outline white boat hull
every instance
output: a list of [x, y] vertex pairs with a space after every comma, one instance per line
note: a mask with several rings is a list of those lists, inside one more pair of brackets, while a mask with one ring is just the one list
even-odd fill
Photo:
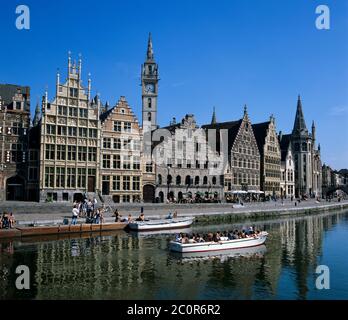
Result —
[[151, 221], [137, 221], [129, 223], [128, 226], [130, 230], [139, 231], [145, 231], [162, 230], [173, 229], [186, 228], [190, 226], [193, 222], [195, 218], [174, 218], [172, 219], [153, 220]]
[[175, 241], [171, 241], [169, 247], [171, 251], [183, 253], [193, 253], [204, 252], [229, 250], [259, 246], [264, 244], [267, 238], [268, 234], [267, 232], [262, 232], [259, 236], [255, 237], [246, 238], [231, 240], [216, 242], [187, 243], [183, 244]]

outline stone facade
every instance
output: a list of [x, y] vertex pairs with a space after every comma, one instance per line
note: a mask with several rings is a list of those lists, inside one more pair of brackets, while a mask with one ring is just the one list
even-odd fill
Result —
[[100, 123], [99, 119], [100, 105], [98, 98], [92, 104], [90, 100], [91, 80], [88, 80], [88, 88], [83, 88], [81, 73], [82, 63], [80, 58], [78, 64], [72, 63], [69, 54], [67, 79], [64, 84], [60, 84], [60, 76], [57, 72], [56, 95], [52, 102], [49, 102], [47, 90], [44, 98], [42, 108], [41, 133], [40, 168], [40, 197], [41, 201], [51, 200], [56, 201], [71, 201], [81, 199], [84, 194], [94, 196], [98, 190], [100, 175]]
[[314, 197], [322, 195], [322, 167], [320, 157], [320, 146], [316, 147], [315, 126], [313, 121], [312, 129], [312, 133], [309, 133], [306, 125], [302, 109], [302, 103], [299, 95], [297, 104], [297, 108], [294, 126], [291, 137], [291, 143], [292, 145], [295, 164], [295, 196], [302, 196], [304, 195]]
[[225, 196], [232, 194], [235, 191], [260, 191], [260, 155], [256, 139], [255, 138], [251, 122], [248, 115], [246, 107], [245, 106], [243, 118], [237, 121], [215, 123], [203, 126], [205, 130], [215, 129], [217, 133], [217, 149], [220, 155], [228, 159], [223, 171], [224, 179], [224, 192]]
[[280, 131], [279, 136], [279, 142], [281, 150], [281, 172], [280, 189], [280, 193], [282, 198], [293, 198], [295, 195], [295, 171], [294, 160], [292, 152], [291, 139], [291, 135], [283, 135]]
[[131, 108], [126, 101], [125, 97], [121, 97], [116, 105], [101, 115], [102, 126], [101, 167], [100, 171], [101, 177], [100, 190], [105, 201], [107, 197], [114, 202], [118, 203], [131, 202], [138, 202], [143, 199], [141, 190], [142, 182], [141, 154], [142, 132], [137, 119]]
[[30, 88], [17, 85], [6, 85], [0, 85], [0, 137], [1, 135], [0, 150], [1, 161], [0, 168], [0, 201], [7, 200], [37, 200], [37, 193], [38, 169], [35, 163], [31, 167], [29, 176], [28, 158], [31, 159], [36, 156], [33, 149], [29, 154], [28, 140], [30, 129]]
[[254, 124], [252, 125], [255, 137], [259, 148], [261, 160], [260, 165], [260, 187], [263, 192], [264, 190], [265, 196], [281, 196], [280, 184], [281, 176], [281, 152], [275, 125], [275, 118], [271, 115], [270, 121], [262, 123]]
[[219, 160], [213, 157], [213, 152], [206, 142], [206, 132], [197, 125], [193, 114], [187, 114], [180, 123], [173, 122], [171, 125], [156, 131], [153, 136], [154, 144], [153, 154], [156, 161], [156, 198], [158, 202], [171, 201], [189, 201], [194, 198], [203, 200], [206, 199], [221, 200], [223, 197], [223, 173], [219, 168]]

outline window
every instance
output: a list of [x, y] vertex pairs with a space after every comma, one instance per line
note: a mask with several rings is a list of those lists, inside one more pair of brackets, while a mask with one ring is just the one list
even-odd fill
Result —
[[114, 131], [119, 132], [121, 132], [122, 128], [121, 123], [120, 121], [115, 121], [114, 124]]
[[77, 187], [80, 188], [85, 188], [86, 186], [86, 169], [84, 168], [78, 168], [77, 181]]
[[152, 163], [146, 163], [146, 170], [144, 170], [148, 173], [154, 172], [153, 171], [153, 167]]
[[75, 161], [76, 159], [76, 146], [70, 146], [69, 144], [68, 149], [68, 156], [67, 160]]
[[57, 167], [56, 170], [56, 187], [59, 188], [64, 188], [65, 186], [65, 168], [63, 167]]
[[20, 135], [21, 130], [22, 126], [22, 123], [14, 122], [13, 121], [12, 130], [12, 134], [15, 135]]
[[115, 138], [114, 141], [114, 149], [119, 150], [121, 150], [121, 140], [119, 138]]
[[15, 103], [16, 107], [17, 110], [21, 110], [21, 107], [22, 103], [21, 102], [17, 102]]
[[65, 160], [66, 156], [66, 150], [65, 145], [57, 145], [57, 160]]
[[131, 150], [131, 144], [132, 140], [130, 139], [124, 139], [123, 142], [123, 149], [126, 150]]
[[120, 155], [114, 155], [113, 158], [113, 168], [116, 169], [121, 169], [121, 159]]
[[181, 177], [179, 174], [176, 178], [176, 185], [181, 185]]
[[67, 127], [63, 126], [58, 126], [58, 129], [57, 134], [60, 135], [65, 136], [67, 133]]
[[70, 188], [75, 188], [76, 180], [76, 168], [67, 168], [67, 187]]
[[204, 176], [203, 181], [203, 185], [207, 185], [208, 184], [208, 180], [207, 176]]
[[216, 179], [215, 175], [212, 179], [212, 184], [215, 185], [216, 185]]
[[77, 136], [77, 128], [75, 127], [68, 127], [68, 136], [73, 136], [73, 137]]
[[97, 161], [97, 148], [93, 147], [89, 147], [88, 150], [88, 160], [89, 162], [93, 162]]
[[29, 153], [29, 161], [38, 161], [38, 152], [36, 151], [31, 150]]
[[58, 106], [58, 115], [61, 115], [66, 116], [67, 114], [67, 107], [65, 106]]
[[76, 97], [78, 97], [78, 89], [76, 88], [70, 88], [69, 93], [70, 93], [70, 97], [78, 98]]
[[109, 155], [105, 155], [104, 153], [103, 158], [103, 168], [110, 168], [111, 164], [110, 160], [111, 158], [111, 156]]
[[185, 181], [185, 185], [191, 185], [191, 177], [190, 176], [186, 176]]
[[132, 169], [131, 168], [130, 163], [130, 156], [126, 155], [124, 155], [123, 158], [123, 169], [128, 170]]
[[88, 111], [89, 110], [80, 108], [79, 111], [79, 116], [82, 118], [88, 118]]
[[195, 185], [199, 185], [200, 181], [200, 180], [199, 176], [196, 176], [195, 179]]
[[171, 175], [167, 175], [167, 185], [168, 185], [172, 183], [172, 176]]
[[38, 178], [38, 168], [34, 167], [29, 167], [29, 180], [37, 180]]
[[69, 116], [73, 117], [77, 117], [78, 113], [78, 109], [74, 107], [69, 107]]
[[123, 195], [122, 197], [122, 201], [125, 203], [129, 203], [130, 201], [130, 195]]
[[157, 184], [160, 185], [162, 185], [162, 175], [160, 174], [158, 174]]
[[138, 156], [133, 156], [133, 169], [136, 170], [140, 170], [140, 157]]
[[116, 191], [120, 190], [120, 176], [113, 176], [112, 186], [113, 190], [117, 190]]
[[123, 190], [127, 191], [130, 190], [130, 176], [123, 176]]
[[148, 112], [147, 117], [147, 119], [150, 123], [151, 121], [151, 117], [152, 119], [151, 112]]
[[188, 159], [187, 162], [187, 168], [191, 168], [191, 163]]
[[54, 167], [46, 167], [45, 170], [45, 186], [49, 188], [53, 188], [54, 186]]
[[46, 127], [46, 134], [51, 135], [55, 135], [56, 131], [56, 126], [47, 124]]
[[140, 151], [141, 147], [140, 142], [140, 140], [133, 140], [133, 150], [136, 151]]
[[86, 161], [87, 159], [87, 147], [78, 147], [78, 161]]
[[136, 176], [133, 176], [133, 190], [138, 191], [140, 190], [140, 177]]
[[55, 145], [51, 144], [47, 144], [45, 147], [45, 159], [48, 160], [54, 160], [55, 158]]
[[152, 108], [152, 99], [150, 98], [148, 98], [148, 108]]
[[124, 122], [124, 130], [125, 132], [129, 132], [130, 134], [131, 130], [131, 123], [129, 122]]
[[82, 137], [87, 137], [87, 128], [79, 128], [79, 136]]
[[89, 138], [97, 138], [97, 129], [89, 129]]
[[103, 138], [103, 148], [110, 149], [111, 147], [111, 138]]
[[201, 168], [200, 167], [200, 165], [199, 160], [196, 160], [195, 164], [197, 169]]

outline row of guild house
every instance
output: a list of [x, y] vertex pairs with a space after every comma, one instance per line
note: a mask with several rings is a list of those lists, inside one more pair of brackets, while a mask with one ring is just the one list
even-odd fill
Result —
[[246, 105], [240, 119], [218, 123], [214, 108], [211, 123], [198, 126], [193, 114], [186, 114], [178, 123], [174, 117], [168, 126], [160, 127], [157, 122], [159, 85], [159, 69], [155, 59], [150, 34], [145, 61], [141, 66], [142, 96], [142, 117], [140, 123], [124, 96], [113, 106], [102, 102], [98, 94], [92, 98], [92, 82], [89, 75], [86, 88], [82, 84], [82, 61], [73, 62], [69, 53], [66, 80], [61, 82], [61, 75], [57, 71], [54, 99], [49, 99], [47, 89], [42, 99], [41, 107], [37, 104], [32, 122], [30, 118], [30, 88], [16, 85], [0, 85], [0, 133], [1, 137], [0, 200], [71, 201], [82, 199], [85, 195], [116, 203], [181, 201], [185, 199], [206, 198], [224, 201], [232, 196], [242, 192], [260, 196], [290, 197], [304, 195], [321, 196], [321, 171], [320, 146], [317, 147], [314, 122], [310, 133], [306, 127], [300, 96], [298, 100], [293, 131], [289, 134], [277, 133], [275, 117], [270, 116], [268, 121], [255, 124], [251, 122]]

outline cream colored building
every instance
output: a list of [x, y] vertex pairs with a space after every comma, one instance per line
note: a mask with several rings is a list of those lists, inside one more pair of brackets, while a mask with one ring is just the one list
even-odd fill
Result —
[[67, 79], [64, 83], [60, 83], [60, 74], [57, 73], [55, 98], [50, 102], [46, 91], [42, 107], [41, 136], [40, 165], [40, 200], [67, 201], [80, 200], [84, 195], [95, 196], [99, 185], [100, 135], [99, 104], [90, 103], [91, 79], [88, 80], [88, 88], [82, 87], [82, 77], [81, 73], [82, 65], [81, 58], [77, 63], [73, 63], [69, 54]]
[[142, 200], [142, 189], [141, 146], [141, 139], [142, 133], [137, 119], [131, 108], [123, 95], [115, 106], [101, 114], [102, 129], [101, 164], [100, 175], [101, 173], [101, 183], [100, 187], [104, 200], [111, 199], [109, 200], [116, 203], [125, 202], [138, 202]]
[[291, 143], [291, 135], [283, 135], [280, 131], [279, 136], [279, 142], [281, 149], [281, 170], [280, 191], [282, 198], [290, 198], [295, 196], [295, 167]]

